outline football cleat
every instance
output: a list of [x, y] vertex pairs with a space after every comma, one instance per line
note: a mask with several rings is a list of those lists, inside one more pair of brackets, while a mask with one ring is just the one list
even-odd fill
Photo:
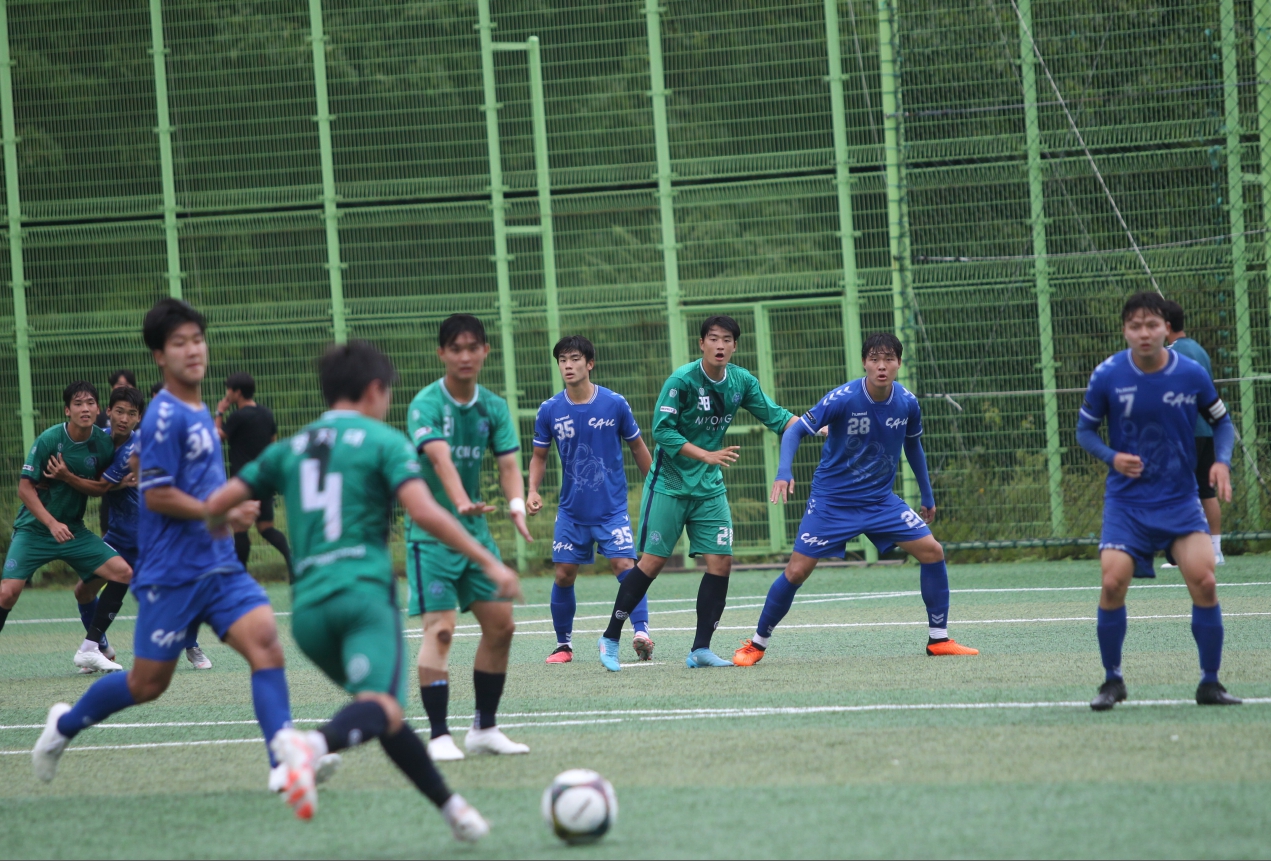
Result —
[[1196, 693], [1196, 701], [1198, 705], [1239, 705], [1243, 702], [1240, 698], [1230, 695], [1222, 684], [1216, 682], [1202, 683], [1198, 686]]
[[1215, 552], [1215, 566], [1221, 566], [1225, 565], [1225, 558], [1224, 554], [1220, 552]]
[[[336, 753], [328, 753], [318, 758], [314, 771], [315, 784], [320, 786], [333, 778], [342, 761], [340, 754]], [[285, 789], [287, 780], [288, 770], [284, 763], [271, 768], [268, 783], [268, 790], [275, 794], [280, 793]]]
[[689, 668], [703, 668], [734, 667], [733, 662], [725, 660], [717, 656], [708, 648], [700, 648], [692, 651], [686, 660], [686, 666]]
[[114, 661], [116, 658], [116, 652], [110, 644], [104, 635], [100, 643], [100, 649], [103, 655], [109, 660]]
[[598, 640], [599, 655], [602, 666], [607, 670], [614, 672], [619, 672], [621, 668], [618, 655], [620, 646], [619, 641], [615, 639], [611, 639], [601, 636]]
[[651, 661], [653, 656], [655, 644], [647, 632], [642, 631], [635, 633], [632, 643], [635, 652], [639, 661]]
[[752, 640], [744, 640], [741, 647], [734, 652], [733, 663], [736, 666], [748, 667], [757, 664], [763, 657], [765, 653], [765, 648], [754, 644]]
[[1090, 706], [1092, 710], [1099, 711], [1111, 710], [1116, 704], [1126, 700], [1128, 694], [1124, 681], [1120, 679], [1112, 679], [1104, 682], [1099, 689], [1097, 696], [1091, 701]]
[[35, 776], [43, 782], [50, 782], [55, 776], [58, 764], [70, 740], [58, 731], [58, 720], [72, 708], [64, 703], [58, 703], [50, 708], [44, 729], [32, 751], [32, 760]]
[[465, 747], [468, 753], [474, 755], [510, 755], [527, 754], [530, 750], [528, 745], [514, 742], [506, 737], [498, 727], [490, 727], [486, 729], [480, 729], [473, 727], [467, 734], [465, 741]]
[[285, 770], [285, 780], [281, 794], [284, 800], [294, 811], [297, 818], [306, 821], [311, 820], [317, 809], [317, 796], [315, 768], [317, 758], [305, 732], [289, 728], [278, 731], [269, 744], [276, 759]]
[[962, 646], [951, 638], [937, 641], [929, 640], [926, 650], [927, 656], [972, 656], [980, 654], [978, 649]]
[[550, 664], [560, 664], [572, 662], [572, 649], [569, 645], [557, 645], [557, 648], [546, 658], [545, 663]]
[[206, 656], [200, 647], [196, 646], [185, 649], [185, 656], [194, 669], [199, 670], [204, 670], [212, 668], [212, 662]]
[[459, 748], [450, 734], [446, 734], [431, 739], [428, 743], [427, 748], [429, 756], [434, 762], [440, 762], [459, 761], [464, 759], [465, 755]]
[[472, 843], [478, 841], [489, 833], [490, 827], [488, 823], [472, 805], [468, 804], [459, 794], [453, 794], [443, 807], [442, 812], [444, 817], [451, 828], [453, 836], [457, 841]]
[[76, 651], [74, 658], [74, 664], [80, 668], [80, 672], [114, 672], [124, 669], [121, 665], [110, 660], [98, 649]]

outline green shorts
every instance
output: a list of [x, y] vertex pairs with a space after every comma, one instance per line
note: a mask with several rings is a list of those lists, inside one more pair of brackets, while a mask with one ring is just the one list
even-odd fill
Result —
[[4, 564], [2, 579], [18, 579], [29, 581], [38, 569], [56, 559], [67, 563], [85, 583], [95, 577], [95, 571], [112, 558], [121, 555], [81, 523], [72, 527], [72, 540], [59, 544], [49, 531], [42, 526], [14, 530]]
[[400, 613], [392, 594], [381, 583], [360, 583], [313, 604], [294, 607], [291, 621], [293, 636], [302, 651], [327, 676], [351, 694], [369, 692], [390, 694], [405, 706], [405, 676], [407, 665]]
[[704, 499], [680, 498], [650, 490], [646, 487], [641, 506], [641, 520], [638, 533], [637, 552], [665, 558], [671, 556], [682, 531], [687, 530], [689, 538], [689, 555], [694, 557], [705, 554], [732, 555], [733, 529], [731, 514], [726, 495], [722, 494]]
[[[406, 564], [409, 593], [409, 615], [454, 610], [467, 611], [474, 602], [500, 600], [497, 596], [497, 586], [486, 575], [483, 569], [463, 555], [438, 542], [408, 541], [406, 547]], [[473, 537], [498, 558], [502, 558], [500, 552], [488, 532]]]

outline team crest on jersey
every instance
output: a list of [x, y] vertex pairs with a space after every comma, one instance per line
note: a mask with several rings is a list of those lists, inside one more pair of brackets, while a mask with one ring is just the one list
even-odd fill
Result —
[[94, 456], [90, 456], [84, 459], [85, 466], [91, 469], [96, 467], [97, 460]]
[[478, 433], [484, 435], [489, 433], [490, 427], [490, 421], [483, 419], [478, 422], [477, 427]]
[[732, 395], [731, 400], [734, 405], [739, 405], [742, 398], [741, 392], [737, 392]]
[[668, 394], [669, 397], [674, 398], [678, 396], [678, 390], [675, 388], [671, 388]]

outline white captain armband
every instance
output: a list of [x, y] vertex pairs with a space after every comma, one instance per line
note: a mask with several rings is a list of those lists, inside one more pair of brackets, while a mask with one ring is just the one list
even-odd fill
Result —
[[1202, 407], [1200, 413], [1210, 425], [1217, 425], [1223, 418], [1227, 416], [1227, 409], [1220, 397], [1211, 403]]

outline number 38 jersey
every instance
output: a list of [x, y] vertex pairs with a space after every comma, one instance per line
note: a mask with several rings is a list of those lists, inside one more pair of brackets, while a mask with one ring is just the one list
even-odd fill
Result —
[[810, 499], [851, 507], [891, 500], [905, 439], [922, 435], [921, 409], [915, 396], [898, 383], [893, 383], [889, 399], [876, 403], [867, 392], [864, 378], [850, 382], [828, 393], [799, 420], [814, 434], [828, 425], [828, 434], [809, 494]]
[[391, 590], [394, 579], [387, 543], [396, 494], [401, 485], [422, 475], [416, 451], [404, 434], [382, 423], [354, 411], [329, 411], [292, 437], [275, 443], [236, 475], [260, 497], [281, 492], [286, 502], [288, 529], [295, 559], [293, 591], [295, 606], [312, 604], [363, 581]]

